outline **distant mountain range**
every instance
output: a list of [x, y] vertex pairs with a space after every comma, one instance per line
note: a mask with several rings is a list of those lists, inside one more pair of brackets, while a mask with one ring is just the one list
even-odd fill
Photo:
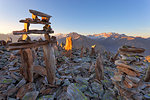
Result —
[[116, 52], [120, 46], [125, 45], [136, 46], [134, 47], [144, 48], [146, 49], [145, 53], [146, 55], [150, 55], [150, 47], [149, 42], [150, 44], [150, 38], [146, 38], [138, 37], [128, 36], [124, 34], [113, 33], [109, 32], [111, 33], [103, 33], [91, 35], [86, 36], [88, 37], [95, 40], [98, 40], [101, 45], [102, 45], [108, 50], [114, 52]]
[[[105, 48], [105, 50], [112, 51], [110, 52], [116, 53], [119, 47], [123, 45], [128, 45], [137, 47], [141, 48], [145, 48], [146, 50], [144, 54], [146, 55], [150, 55], [150, 47], [149, 42], [150, 44], [150, 38], [146, 38], [138, 37], [128, 36], [124, 34], [112, 33], [114, 32], [104, 33], [96, 34], [84, 36], [85, 35], [76, 34], [78, 33], [72, 32], [74, 33], [66, 34], [57, 34], [56, 36], [59, 42], [65, 42], [65, 38], [68, 36], [74, 37], [73, 38], [75, 41], [77, 38], [79, 42], [79, 40], [81, 41], [76, 44], [77, 45], [79, 46], [77, 47], [81, 47], [82, 43], [83, 45], [83, 46], [90, 45], [94, 45], [94, 44], [98, 45], [98, 49], [100, 44], [100, 47]], [[91, 46], [87, 46], [89, 47]]]
[[[90, 35], [81, 35], [75, 32], [73, 32], [68, 34], [64, 34], [58, 33], [60, 34], [53, 34], [56, 36], [59, 43], [64, 42], [65, 44], [65, 41], [66, 37], [71, 36], [73, 41], [73, 47], [76, 48], [81, 48], [83, 46], [85, 48], [91, 48], [92, 45], [96, 45], [96, 50], [105, 50], [103, 49], [110, 51], [114, 53], [116, 53], [119, 47], [123, 45], [127, 45], [134, 46], [142, 48], [146, 48], [145, 55], [150, 55], [150, 38], [146, 38], [138, 37], [128, 36], [124, 34], [120, 34], [111, 32], [107, 33], [103, 33]], [[8, 35], [4, 34], [0, 34], [0, 40], [6, 40], [8, 36], [12, 37], [13, 41], [15, 41], [20, 37], [18, 36], [10, 35], [10, 34]], [[31, 38], [37, 39], [41, 36], [31, 36]]]

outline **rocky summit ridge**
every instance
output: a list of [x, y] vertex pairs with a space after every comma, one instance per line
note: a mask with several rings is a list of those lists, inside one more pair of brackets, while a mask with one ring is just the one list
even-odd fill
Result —
[[[106, 51], [100, 52], [101, 58], [99, 59], [101, 63], [97, 63], [97, 59], [100, 54], [96, 53], [92, 54], [90, 49], [82, 48], [78, 49], [73, 47], [71, 51], [71, 55], [65, 55], [69, 52], [65, 50], [59, 45], [54, 47], [55, 51], [56, 61], [56, 80], [54, 85], [50, 85], [47, 80], [45, 68], [43, 49], [41, 48], [36, 49], [36, 55], [34, 59], [34, 64], [40, 66], [34, 66], [33, 73], [34, 71], [34, 81], [31, 83], [27, 82], [22, 76], [20, 71], [21, 67], [21, 60], [19, 51], [7, 51], [5, 46], [0, 46], [0, 75], [1, 73], [0, 80], [0, 99], [3, 100], [7, 99], [8, 100], [16, 99], [29, 100], [87, 100], [141, 100], [150, 98], [149, 93], [150, 86], [150, 82], [144, 82], [144, 77], [146, 74], [146, 70], [150, 64], [148, 62], [144, 62], [143, 54], [133, 53], [124, 53], [123, 50], [119, 51], [120, 55], [114, 56], [116, 55]], [[129, 63], [135, 64], [136, 68], [141, 74], [136, 73], [132, 68], [121, 67], [120, 61], [126, 64], [131, 64]], [[103, 74], [103, 78], [101, 81], [97, 77], [97, 73], [99, 73]], [[99, 71], [101, 70], [97, 66], [101, 66], [103, 71]], [[73, 38], [77, 38], [79, 34], [75, 34], [77, 35]], [[129, 47], [124, 46], [125, 49]], [[104, 66], [98, 65], [100, 64]], [[118, 71], [120, 72], [118, 75]], [[119, 81], [120, 83], [116, 82]], [[142, 75], [142, 77], [139, 76]]]
[[[74, 32], [72, 32], [68, 34], [64, 34], [60, 33], [58, 34], [54, 34], [57, 38], [58, 42], [64, 42], [65, 44], [65, 40], [67, 36], [69, 36], [73, 37], [74, 40], [79, 41], [83, 41], [83, 44], [76, 42], [80, 45], [77, 47], [82, 47], [82, 45], [86, 46], [87, 45], [90, 43], [91, 44], [89, 45], [94, 44], [92, 45], [97, 44], [97, 45], [96, 49], [101, 47], [106, 49], [108, 51], [112, 51], [110, 52], [116, 53], [117, 49], [121, 46], [124, 45], [128, 45], [132, 46], [145, 48], [146, 50], [144, 54], [145, 55], [147, 56], [150, 55], [150, 45], [149, 47], [150, 38], [136, 37], [132, 36], [128, 36], [124, 34], [115, 33], [115, 32], [102, 33], [90, 35], [82, 35], [78, 33]], [[12, 37], [13, 42], [18, 40], [19, 37], [8, 34], [9, 35], [4, 34], [0, 34], [0, 40], [4, 40], [6, 41], [8, 37]], [[32, 40], [37, 39], [41, 38], [39, 37], [41, 36], [34, 36], [36, 35], [32, 36], [32, 35], [30, 36]], [[89, 47], [88, 45], [87, 47]]]

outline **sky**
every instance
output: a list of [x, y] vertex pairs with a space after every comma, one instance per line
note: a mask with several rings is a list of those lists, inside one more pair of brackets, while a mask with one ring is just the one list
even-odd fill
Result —
[[[51, 20], [50, 18], [52, 28], [55, 32], [55, 34], [58, 33], [66, 33], [75, 32], [86, 35], [91, 34], [96, 34], [106, 32], [114, 32], [127, 35], [134, 36], [150, 37], [150, 0], [0, 0], [0, 33], [12, 33], [12, 31], [18, 30], [22, 30], [25, 26], [21, 23], [19, 23], [19, 20], [27, 18], [31, 18], [31, 13], [29, 13], [29, 9], [37, 10], [43, 12], [52, 16]], [[42, 29], [43, 25], [30, 25], [32, 30], [33, 29], [35, 28]]]

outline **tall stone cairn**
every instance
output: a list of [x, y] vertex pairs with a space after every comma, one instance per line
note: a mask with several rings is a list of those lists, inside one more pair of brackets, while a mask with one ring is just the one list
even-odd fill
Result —
[[117, 70], [114, 75], [115, 76], [111, 78], [116, 87], [119, 91], [120, 95], [124, 97], [125, 99], [130, 100], [134, 100], [136, 94], [137, 96], [137, 93], [139, 97], [137, 98], [143, 98], [143, 96], [141, 96], [139, 86], [144, 83], [143, 78], [145, 74], [146, 69], [148, 66], [147, 67], [144, 61], [144, 57], [143, 54], [145, 50], [146, 49], [140, 48], [138, 48], [130, 46], [121, 46], [118, 51], [120, 55], [120, 59], [115, 61], [115, 65], [117, 66]]

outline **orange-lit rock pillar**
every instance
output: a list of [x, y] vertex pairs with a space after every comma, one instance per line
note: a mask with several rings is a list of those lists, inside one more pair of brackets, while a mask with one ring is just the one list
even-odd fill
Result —
[[72, 50], [72, 38], [71, 37], [67, 37], [66, 39], [65, 50], [67, 51], [66, 56], [71, 56]]
[[[30, 31], [29, 30], [30, 23], [24, 23], [24, 31], [26, 32]], [[23, 34], [22, 36], [22, 40], [27, 40], [28, 39], [28, 35], [27, 34]]]

